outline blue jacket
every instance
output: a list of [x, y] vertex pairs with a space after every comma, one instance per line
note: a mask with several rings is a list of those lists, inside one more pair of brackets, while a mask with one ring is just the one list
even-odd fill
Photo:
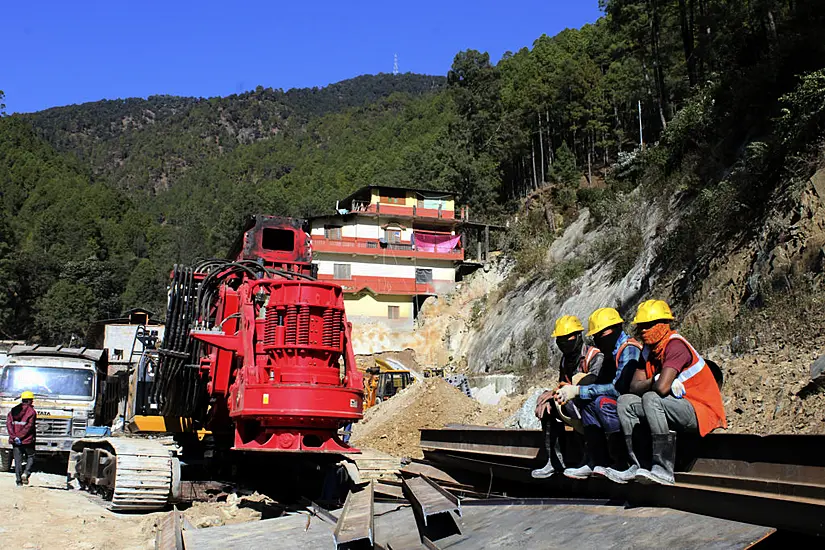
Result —
[[[641, 355], [641, 350], [636, 346], [631, 344], [625, 345], [631, 338], [623, 331], [618, 339], [612, 354], [616, 362], [616, 373], [612, 382], [608, 384], [594, 384], [579, 387], [579, 397], [583, 399], [594, 399], [599, 396], [606, 395], [611, 397], [618, 398], [620, 394], [617, 386], [622, 378], [623, 372], [628, 363], [633, 362], [639, 362]], [[617, 356], [622, 347], [621, 355]]]

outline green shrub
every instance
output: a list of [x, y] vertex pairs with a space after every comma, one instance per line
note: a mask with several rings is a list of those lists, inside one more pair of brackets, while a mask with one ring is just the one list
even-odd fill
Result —
[[561, 262], [552, 267], [550, 272], [550, 276], [554, 283], [557, 293], [560, 297], [569, 295], [572, 289], [572, 283], [584, 274], [586, 269], [586, 262], [582, 259], [577, 258]]

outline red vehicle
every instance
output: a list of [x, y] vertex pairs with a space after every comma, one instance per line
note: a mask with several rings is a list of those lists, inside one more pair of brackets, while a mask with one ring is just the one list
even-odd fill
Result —
[[[209, 452], [225, 457], [228, 451], [264, 451], [286, 453], [357, 453], [337, 437], [339, 427], [362, 418], [363, 394], [362, 377], [356, 368], [351, 342], [351, 326], [346, 320], [342, 289], [337, 285], [315, 280], [310, 239], [299, 220], [256, 215], [250, 222], [231, 253], [231, 260], [206, 260], [193, 267], [175, 266], [172, 275], [163, 343], [157, 351], [144, 353], [130, 381], [124, 408], [127, 412], [125, 422], [135, 433], [174, 432], [178, 441], [197, 448], [196, 430], [208, 440]], [[165, 445], [139, 437], [113, 437], [102, 439], [86, 438], [74, 444], [69, 466], [70, 476], [111, 496], [113, 509], [156, 509], [175, 499], [180, 479], [178, 456]], [[98, 416], [105, 423], [110, 414]]]

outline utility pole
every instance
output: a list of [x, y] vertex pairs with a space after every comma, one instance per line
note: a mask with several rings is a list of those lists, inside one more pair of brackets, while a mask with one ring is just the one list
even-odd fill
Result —
[[644, 147], [643, 131], [642, 120], [642, 111], [641, 102], [639, 99], [638, 104], [639, 127], [640, 137], [640, 147], [643, 151]]
[[398, 55], [397, 52], [394, 56], [393, 75], [398, 75], [399, 71], [398, 64]]

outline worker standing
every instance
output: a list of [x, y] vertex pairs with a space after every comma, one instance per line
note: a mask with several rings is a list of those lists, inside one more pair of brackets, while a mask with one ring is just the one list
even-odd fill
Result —
[[557, 399], [558, 392], [569, 385], [578, 384], [580, 379], [591, 374], [597, 376], [602, 366], [603, 356], [599, 349], [584, 344], [584, 327], [576, 316], [563, 316], [557, 320], [551, 337], [555, 338], [557, 347], [563, 353], [559, 368], [559, 387], [540, 394], [536, 407], [535, 414], [541, 421], [545, 442], [545, 446], [549, 456], [547, 464], [542, 468], [532, 471], [532, 477], [538, 479], [546, 478], [561, 470], [567, 475], [559, 439], [563, 432], [565, 424], [572, 426], [578, 432], [583, 432], [581, 411], [572, 399]]
[[642, 345], [627, 335], [622, 328], [624, 321], [615, 308], [599, 308], [591, 314], [588, 321], [588, 336], [593, 337], [594, 344], [600, 350], [605, 350], [603, 363], [591, 384], [585, 379], [577, 385], [567, 385], [557, 392], [566, 400], [574, 399], [581, 411], [589, 462], [580, 468], [564, 473], [570, 477], [582, 479], [592, 474], [607, 475], [608, 465], [614, 470], [624, 470], [628, 466], [626, 447], [618, 418], [617, 401], [620, 395], [628, 391], [630, 378], [636, 370], [640, 361]]
[[[34, 461], [35, 452], [36, 424], [37, 415], [33, 405], [34, 394], [30, 391], [24, 391], [21, 395], [21, 403], [13, 408], [7, 417], [7, 432], [9, 436], [9, 441], [13, 448], [17, 486], [28, 485]], [[23, 461], [24, 455], [26, 464], [24, 470]]]
[[[637, 369], [630, 384], [630, 393], [621, 396], [618, 401], [618, 409], [622, 430], [627, 437], [632, 465], [622, 472], [608, 472], [608, 477], [620, 481], [634, 479], [668, 485], [674, 485], [675, 432], [697, 432], [703, 437], [718, 427], [727, 428], [727, 423], [720, 389], [708, 363], [703, 359], [688, 341], [671, 327], [674, 317], [667, 303], [660, 300], [648, 300], [639, 305], [633, 324], [637, 327], [644, 345], [642, 356], [644, 364]], [[640, 425], [641, 419], [646, 420], [652, 439], [652, 466], [649, 471], [642, 468], [632, 447], [633, 430]]]

